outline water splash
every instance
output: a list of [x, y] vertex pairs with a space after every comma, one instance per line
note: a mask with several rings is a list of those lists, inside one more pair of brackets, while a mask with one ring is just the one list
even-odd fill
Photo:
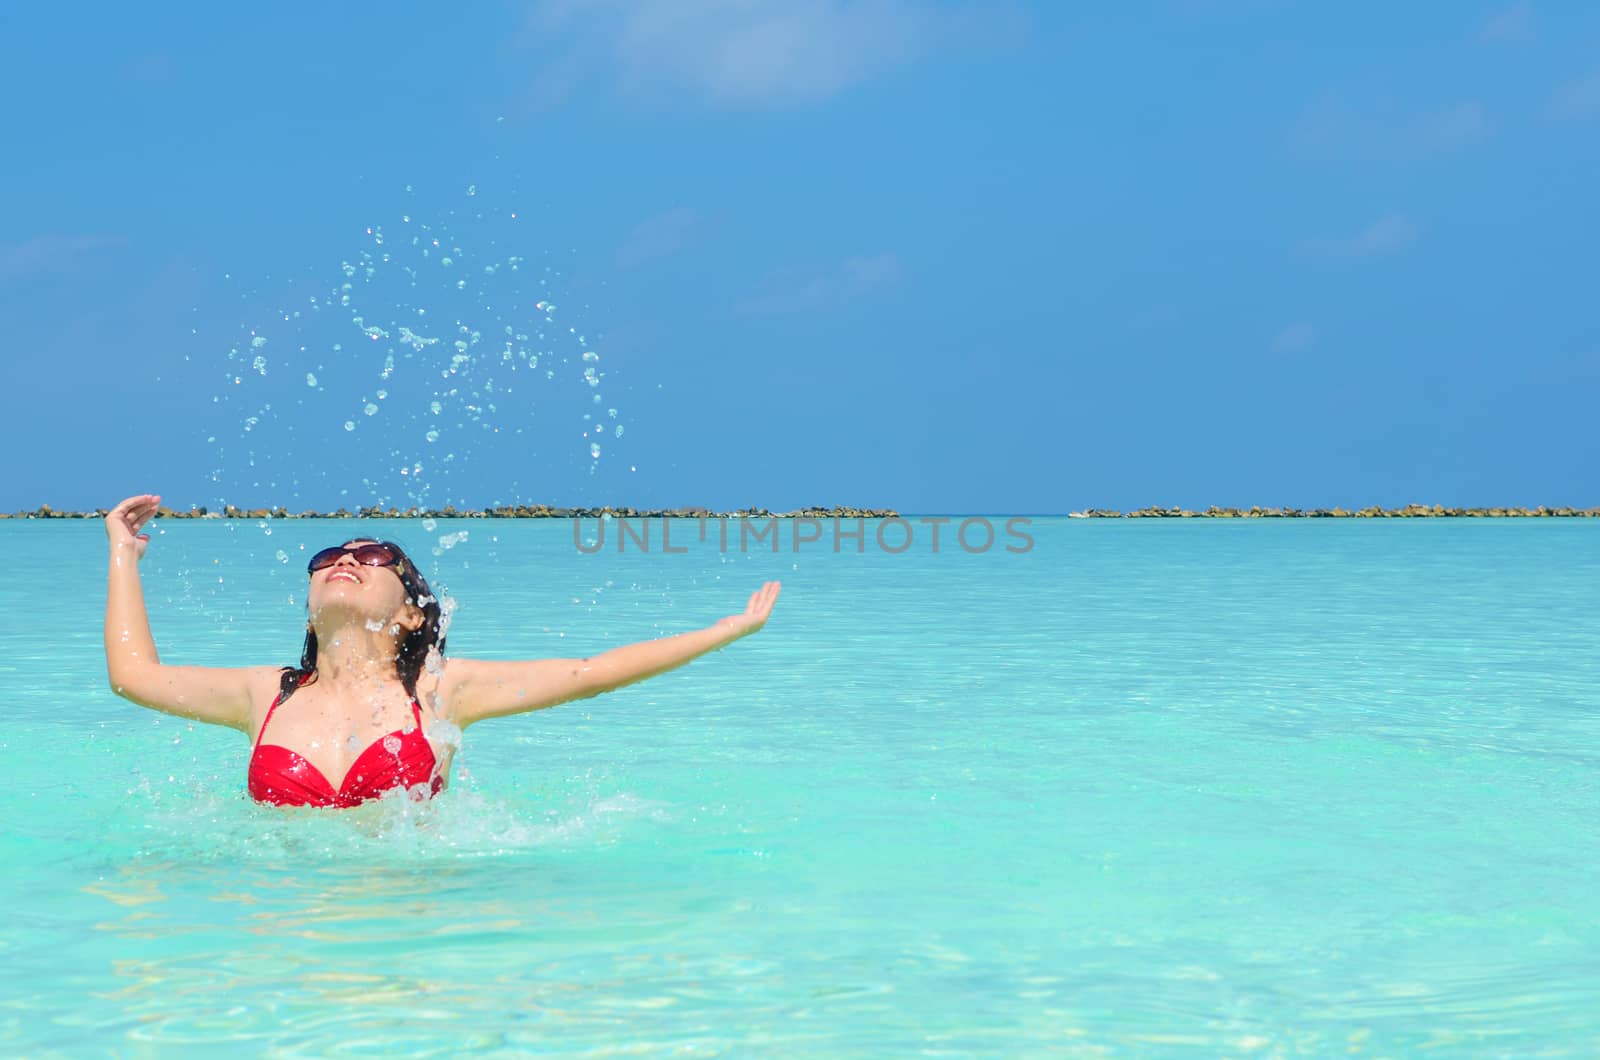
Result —
[[[618, 403], [602, 399], [609, 372], [601, 372], [605, 337], [583, 319], [589, 307], [576, 304], [556, 322], [563, 275], [556, 253], [515, 246], [513, 239], [529, 230], [513, 210], [498, 208], [473, 186], [471, 213], [411, 200], [391, 218], [361, 229], [342, 259], [292, 276], [267, 305], [258, 291], [241, 292], [259, 310], [227, 341], [219, 343], [211, 418], [202, 431], [213, 459], [213, 496], [202, 500], [217, 512], [238, 509], [432, 509], [500, 505], [482, 494], [485, 469], [500, 465], [516, 470], [496, 481], [495, 491], [515, 502], [548, 503], [559, 499], [525, 493], [516, 476], [546, 484], [564, 467], [594, 474], [617, 459], [596, 442], [603, 434], [621, 439]], [[462, 563], [468, 534], [428, 519], [421, 526], [435, 540], [414, 552], [435, 557], [426, 575], [441, 595], [442, 626], [452, 622], [456, 601], [442, 593], [441, 562]], [[272, 549], [278, 576], [297, 581], [291, 550]], [[304, 587], [285, 584], [290, 601]], [[598, 425], [600, 407], [606, 408], [605, 431]]]
[[[217, 508], [248, 490], [244, 503], [277, 502], [412, 507], [483, 504], [464, 495], [465, 479], [501, 450], [507, 462], [525, 468], [533, 437], [545, 432], [556, 441], [557, 419], [534, 414], [534, 405], [549, 406], [570, 364], [596, 404], [601, 404], [601, 354], [578, 322], [553, 327], [557, 307], [546, 291], [561, 275], [549, 264], [538, 279], [524, 279], [533, 260], [527, 253], [506, 253], [499, 244], [516, 212], [475, 204], [477, 225], [447, 208], [428, 218], [414, 201], [399, 217], [407, 238], [393, 238], [379, 222], [365, 227], [365, 240], [320, 284], [317, 280], [253, 327], [226, 354], [235, 364], [254, 354], [252, 374], [231, 370], [213, 403], [234, 423], [238, 439], [217, 446]], [[326, 438], [317, 438], [314, 424], [332, 422], [352, 433], [364, 419], [372, 424], [360, 459], [329, 458]], [[419, 473], [409, 451], [439, 443], [452, 427], [454, 445], [427, 473]], [[373, 349], [382, 362], [368, 369], [386, 384], [375, 401], [360, 396], [353, 377], [372, 361], [361, 349]], [[260, 352], [268, 345], [289, 351], [282, 356], [296, 385], [292, 393], [282, 389], [283, 372], [269, 374]], [[272, 431], [249, 431], [266, 422], [267, 397], [282, 401], [289, 414], [274, 419]], [[587, 426], [581, 443], [594, 472], [602, 454]], [[366, 455], [374, 446], [391, 454], [376, 472]], [[451, 274], [464, 270], [480, 279], [468, 286]], [[365, 341], [346, 349], [343, 339], [353, 332]], [[485, 334], [504, 335], [503, 341], [486, 345]], [[440, 419], [438, 426], [419, 423], [421, 415]], [[533, 442], [532, 451], [561, 460]], [[227, 439], [227, 427], [210, 435]]]

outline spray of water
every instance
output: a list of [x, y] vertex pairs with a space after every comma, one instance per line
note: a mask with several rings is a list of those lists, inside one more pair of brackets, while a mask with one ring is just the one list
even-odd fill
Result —
[[306, 281], [295, 281], [274, 311], [246, 324], [221, 360], [221, 384], [213, 400], [216, 422], [205, 434], [213, 455], [211, 507], [297, 511], [307, 507], [350, 510], [467, 507], [548, 501], [536, 495], [555, 464], [583, 460], [592, 474], [625, 435], [617, 403], [608, 401], [599, 340], [555, 300], [563, 278], [547, 252], [536, 258], [524, 246], [533, 235], [512, 209], [488, 207], [474, 184], [461, 201], [425, 218], [420, 204], [391, 220], [365, 227], [347, 259]]

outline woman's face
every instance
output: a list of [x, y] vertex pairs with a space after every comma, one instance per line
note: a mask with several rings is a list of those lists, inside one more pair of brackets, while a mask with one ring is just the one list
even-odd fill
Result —
[[[399, 622], [402, 629], [413, 628], [422, 613], [406, 602], [407, 591], [395, 566], [370, 566], [358, 563], [350, 553], [345, 553], [328, 566], [311, 574], [308, 595], [308, 609], [313, 622], [321, 618], [344, 620], [355, 618], [364, 620], [370, 628], [380, 623], [383, 629]], [[346, 548], [373, 542], [369, 539], [355, 539], [345, 543]]]

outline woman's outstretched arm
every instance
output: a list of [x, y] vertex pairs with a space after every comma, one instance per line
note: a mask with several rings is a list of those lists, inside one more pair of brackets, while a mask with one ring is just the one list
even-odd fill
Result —
[[499, 661], [447, 658], [440, 692], [451, 717], [461, 728], [485, 718], [525, 712], [593, 696], [629, 685], [675, 668], [763, 628], [780, 591], [780, 582], [767, 582], [751, 596], [745, 612], [727, 617], [704, 629], [622, 646], [588, 658]]
[[155, 514], [160, 498], [153, 494], [127, 498], [107, 515], [105, 522], [110, 548], [104, 637], [109, 682], [115, 693], [140, 705], [205, 722], [229, 726], [248, 732], [252, 718], [250, 688], [274, 681], [278, 667], [219, 668], [161, 665], [150, 629], [138, 567], [150, 540], [140, 529]]

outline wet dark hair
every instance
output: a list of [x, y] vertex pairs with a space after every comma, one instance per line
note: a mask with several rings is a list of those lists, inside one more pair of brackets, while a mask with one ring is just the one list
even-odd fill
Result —
[[[391, 541], [381, 541], [400, 557], [400, 563], [393, 567], [407, 593], [406, 603], [416, 605], [423, 613], [423, 622], [417, 629], [407, 633], [400, 644], [396, 662], [397, 673], [408, 695], [415, 699], [417, 681], [426, 664], [429, 651], [436, 647], [442, 659], [445, 648], [442, 607], [423, 576], [399, 545]], [[280, 702], [290, 696], [302, 683], [315, 680], [318, 650], [316, 631], [308, 626], [299, 667], [284, 667], [280, 680]], [[350, 540], [374, 540], [357, 538]]]

